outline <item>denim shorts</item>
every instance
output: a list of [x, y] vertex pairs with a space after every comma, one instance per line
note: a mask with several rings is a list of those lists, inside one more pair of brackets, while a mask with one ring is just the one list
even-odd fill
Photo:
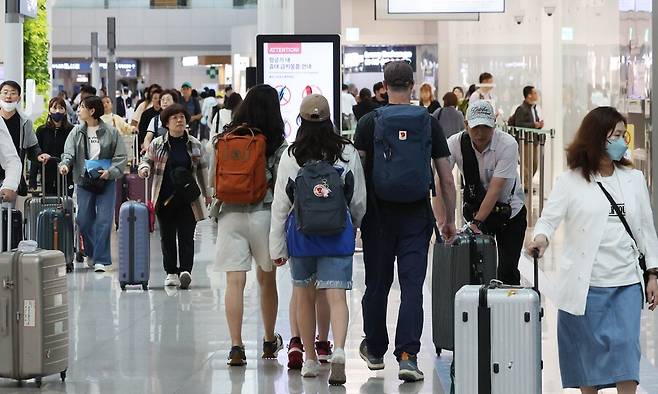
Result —
[[291, 274], [294, 286], [301, 287], [307, 287], [314, 284], [318, 289], [341, 289], [352, 290], [352, 272], [353, 256], [337, 256], [335, 257], [290, 257]]

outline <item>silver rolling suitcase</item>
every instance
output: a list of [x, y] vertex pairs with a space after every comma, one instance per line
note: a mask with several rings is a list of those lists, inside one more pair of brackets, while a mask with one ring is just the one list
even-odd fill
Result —
[[490, 285], [474, 286], [465, 286], [456, 293], [455, 303], [455, 394], [542, 394], [541, 320], [543, 316], [537, 284], [538, 278], [537, 260], [535, 259], [534, 289], [515, 286], [508, 286], [493, 280]]
[[[0, 377], [18, 380], [20, 384], [23, 380], [34, 379], [39, 388], [43, 377], [60, 373], [61, 380], [65, 381], [68, 364], [69, 330], [68, 305], [68, 295], [66, 275], [66, 263], [64, 255], [61, 251], [34, 249], [24, 249], [22, 244], [17, 251], [0, 253]], [[0, 239], [4, 230], [0, 225]]]

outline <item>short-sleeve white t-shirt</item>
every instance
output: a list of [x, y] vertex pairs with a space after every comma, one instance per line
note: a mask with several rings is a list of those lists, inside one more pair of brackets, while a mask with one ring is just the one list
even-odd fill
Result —
[[87, 132], [89, 144], [89, 160], [98, 160], [101, 152], [101, 147], [99, 139], [97, 133], [99, 126], [87, 126]]

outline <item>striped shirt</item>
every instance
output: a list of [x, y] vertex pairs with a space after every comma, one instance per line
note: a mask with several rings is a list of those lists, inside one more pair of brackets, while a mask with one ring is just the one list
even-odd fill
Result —
[[[197, 221], [203, 220], [208, 216], [205, 203], [202, 198], [211, 196], [208, 186], [208, 162], [206, 156], [205, 149], [198, 139], [188, 134], [187, 151], [190, 156], [192, 165], [191, 170], [202, 193], [202, 195], [195, 201], [191, 205], [194, 214]], [[156, 138], [152, 141], [146, 154], [143, 158], [139, 168], [140, 173], [145, 168], [149, 170], [150, 175], [154, 177], [152, 189], [152, 194], [153, 204], [157, 205], [166, 165], [169, 157], [170, 146], [168, 141], [169, 133], [167, 133], [162, 136]]]

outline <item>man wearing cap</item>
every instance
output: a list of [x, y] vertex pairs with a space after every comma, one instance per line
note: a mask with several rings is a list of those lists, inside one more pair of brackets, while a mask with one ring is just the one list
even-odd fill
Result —
[[517, 141], [511, 135], [496, 129], [494, 107], [487, 101], [482, 100], [470, 105], [467, 112], [467, 131], [463, 131], [450, 137], [448, 143], [451, 155], [450, 160], [451, 169], [456, 163], [465, 178], [464, 196], [464, 217], [470, 221], [470, 228], [476, 233], [486, 233], [496, 237], [498, 252], [498, 267], [497, 278], [506, 284], [520, 285], [520, 274], [518, 270], [518, 264], [527, 226], [523, 187], [517, 168], [519, 157]]
[[[364, 167], [368, 197], [367, 210], [361, 226], [366, 274], [366, 290], [362, 301], [365, 338], [360, 345], [360, 355], [372, 371], [385, 368], [383, 358], [388, 348], [388, 334], [386, 326], [387, 300], [393, 280], [396, 260], [402, 296], [396, 333], [394, 353], [400, 365], [399, 379], [407, 381], [423, 380], [423, 373], [418, 369], [417, 360], [424, 321], [423, 302], [423, 286], [426, 274], [429, 244], [435, 222], [429, 200], [430, 192], [429, 183], [424, 197], [412, 202], [395, 202], [375, 188], [375, 179], [382, 179], [380, 160], [375, 158], [375, 151], [381, 147], [381, 143], [375, 141], [375, 131], [386, 130], [387, 136], [400, 147], [415, 138], [425, 140], [431, 147], [426, 163], [420, 147], [416, 155], [397, 155], [398, 164], [392, 169], [407, 168], [428, 168], [433, 163], [440, 180], [440, 187], [446, 212], [446, 220], [441, 230], [443, 237], [450, 240], [454, 235], [455, 188], [448, 158], [450, 153], [443, 133], [437, 120], [417, 107], [411, 109], [410, 101], [414, 83], [412, 67], [407, 63], [402, 61], [388, 63], [384, 71], [384, 86], [388, 94], [389, 104], [363, 116], [358, 123], [355, 135], [355, 145], [364, 161]], [[394, 118], [408, 112], [414, 121], [410, 122], [407, 130], [399, 130]], [[419, 133], [428, 132], [429, 136]]]
[[185, 108], [191, 116], [189, 125], [190, 129], [190, 134], [198, 138], [199, 121], [201, 120], [202, 116], [201, 107], [199, 101], [192, 96], [192, 87], [191, 83], [186, 81], [181, 85], [182, 99], [181, 103]]

